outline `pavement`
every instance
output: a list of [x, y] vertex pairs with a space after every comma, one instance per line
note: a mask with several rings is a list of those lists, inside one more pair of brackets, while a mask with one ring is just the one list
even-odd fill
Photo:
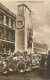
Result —
[[0, 74], [0, 80], [47, 80], [47, 76], [46, 71], [47, 70], [39, 68], [37, 69], [33, 68], [35, 69], [31, 69], [33, 70], [28, 72], [22, 73], [16, 72], [10, 73], [10, 72], [7, 74], [6, 75]]

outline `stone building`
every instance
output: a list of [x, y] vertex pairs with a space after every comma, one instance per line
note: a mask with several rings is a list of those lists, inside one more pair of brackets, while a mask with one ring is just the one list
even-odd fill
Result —
[[15, 49], [15, 34], [16, 20], [16, 15], [3, 5], [0, 3], [0, 52], [9, 51], [9, 50], [13, 52]]
[[18, 51], [16, 50], [21, 51], [26, 51], [30, 49], [31, 49], [32, 45], [32, 38], [33, 32], [32, 29], [33, 31], [32, 27], [33, 29], [32, 24], [31, 20], [32, 22], [31, 17], [31, 11], [28, 7], [27, 5], [23, 4], [19, 5], [18, 6], [17, 19], [17, 26], [15, 32], [15, 51]]
[[[5, 52], [12, 51], [13, 53], [14, 49], [16, 51], [29, 51], [29, 50], [39, 53], [43, 53], [47, 52], [48, 48], [49, 47], [45, 44], [42, 44], [37, 42], [33, 42], [33, 27], [32, 24], [31, 11], [28, 7], [28, 6], [24, 4], [18, 5], [18, 9], [17, 16], [12, 12], [0, 3], [0, 52], [3, 52], [7, 51]], [[16, 24], [16, 20], [17, 22], [17, 27]], [[32, 44], [33, 43], [33, 46]]]
[[45, 54], [48, 53], [48, 45], [47, 44], [43, 44], [39, 42], [33, 42], [33, 51], [37, 53]]

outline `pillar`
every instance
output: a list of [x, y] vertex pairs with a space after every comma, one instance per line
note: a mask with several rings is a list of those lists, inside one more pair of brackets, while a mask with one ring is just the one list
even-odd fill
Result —
[[27, 51], [27, 27], [25, 27], [25, 51]]
[[6, 15], [4, 15], [4, 21], [3, 22], [5, 26], [6, 24]]
[[33, 51], [33, 41], [32, 43], [32, 53]]
[[9, 54], [11, 54], [11, 49], [9, 49]]
[[9, 26], [11, 29], [11, 19], [9, 17]]

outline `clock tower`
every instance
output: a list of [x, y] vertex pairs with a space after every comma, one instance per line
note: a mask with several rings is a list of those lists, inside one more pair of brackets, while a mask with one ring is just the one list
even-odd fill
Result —
[[[28, 48], [30, 48], [31, 49], [32, 42], [31, 42], [32, 40], [30, 41], [29, 37], [31, 35], [32, 36], [32, 22], [31, 22], [31, 10], [29, 9], [28, 6], [24, 4], [18, 5], [18, 12], [17, 12], [17, 26], [16, 26], [16, 30], [15, 30], [15, 51], [20, 51], [20, 52], [23, 52], [23, 51], [28, 51]], [[30, 45], [29, 45], [29, 41], [30, 41]], [[31, 34], [30, 33], [31, 33]], [[30, 35], [29, 34], [30, 34]], [[31, 38], [32, 38], [32, 37]]]

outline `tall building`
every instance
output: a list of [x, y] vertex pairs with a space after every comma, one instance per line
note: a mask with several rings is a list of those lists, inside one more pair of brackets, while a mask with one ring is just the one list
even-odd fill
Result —
[[16, 15], [3, 5], [0, 3], [0, 52], [9, 51], [9, 50], [13, 52], [15, 49], [15, 34], [16, 20]]
[[31, 17], [31, 11], [28, 7], [27, 5], [23, 4], [19, 5], [18, 6], [17, 19], [17, 26], [15, 32], [15, 51], [18, 51], [16, 50], [21, 51], [26, 51], [30, 49], [31, 51], [32, 43], [32, 29], [33, 31], [32, 27], [32, 23], [31, 20], [32, 22]]

